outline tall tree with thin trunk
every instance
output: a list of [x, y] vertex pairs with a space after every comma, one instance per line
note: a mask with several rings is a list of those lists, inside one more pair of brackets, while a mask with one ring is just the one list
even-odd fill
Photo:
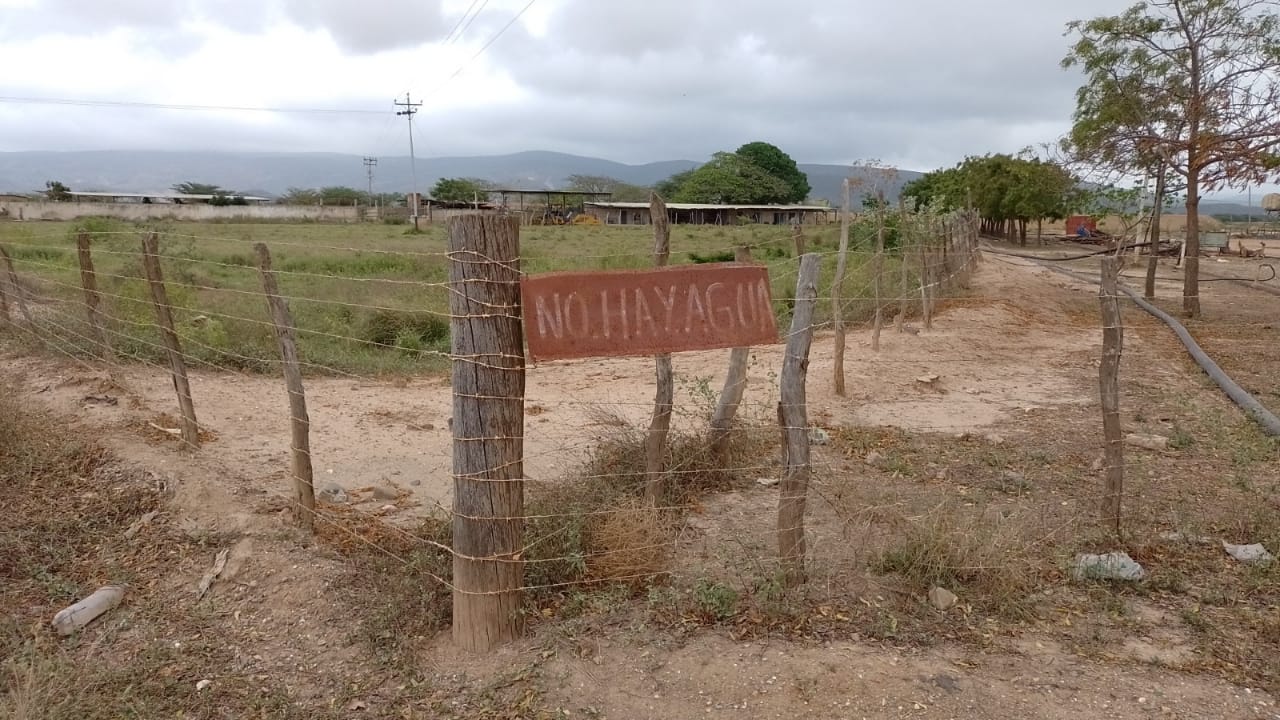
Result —
[[1071, 141], [1081, 153], [1093, 152], [1122, 171], [1141, 176], [1161, 162], [1186, 181], [1187, 236], [1183, 310], [1189, 316], [1199, 316], [1199, 204], [1202, 192], [1266, 181], [1280, 168], [1280, 111], [1280, 21], [1275, 0], [1150, 0], [1136, 4], [1120, 15], [1073, 22], [1067, 28], [1074, 42], [1062, 65], [1083, 70], [1086, 84], [1079, 89]]

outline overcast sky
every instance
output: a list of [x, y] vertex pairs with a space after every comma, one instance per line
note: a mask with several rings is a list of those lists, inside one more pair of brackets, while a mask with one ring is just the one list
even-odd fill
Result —
[[[1130, 0], [875, 0], [538, 0], [482, 54], [480, 49], [527, 5], [525, 0], [0, 0], [0, 96], [167, 104], [360, 110], [366, 113], [295, 113], [36, 104], [0, 100], [0, 150], [201, 149], [407, 154], [407, 123], [393, 114], [392, 101], [408, 92], [425, 103], [414, 123], [419, 156], [493, 154], [535, 149], [563, 151], [635, 163], [676, 158], [695, 160], [754, 139], [774, 142], [802, 162], [847, 163], [871, 158], [914, 170], [951, 164], [967, 154], [1006, 151], [1057, 139], [1067, 128], [1079, 76], [1060, 69], [1068, 20], [1122, 11]], [[467, 10], [483, 8], [468, 25]]]

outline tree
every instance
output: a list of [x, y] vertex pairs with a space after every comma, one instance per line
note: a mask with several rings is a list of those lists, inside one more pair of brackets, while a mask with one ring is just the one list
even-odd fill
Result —
[[312, 189], [291, 187], [287, 189], [286, 193], [279, 199], [282, 204], [291, 205], [316, 205], [320, 203], [320, 193], [316, 190]]
[[677, 173], [655, 184], [653, 191], [664, 198], [670, 199], [675, 197], [679, 193], [680, 189], [694, 172], [696, 168]]
[[1120, 15], [1070, 23], [1067, 31], [1076, 38], [1062, 65], [1083, 69], [1087, 83], [1079, 89], [1071, 139], [1080, 153], [1097, 152], [1100, 160], [1132, 174], [1145, 174], [1158, 163], [1185, 180], [1187, 227], [1183, 309], [1188, 316], [1199, 316], [1199, 204], [1201, 192], [1267, 181], [1280, 166], [1276, 152], [1280, 136], [1280, 19], [1274, 11], [1274, 0], [1151, 0], [1133, 6]]
[[671, 199], [676, 202], [731, 204], [773, 204], [785, 202], [791, 190], [784, 181], [770, 174], [752, 162], [736, 154], [720, 152], [713, 156], [712, 160], [689, 173], [675, 191]]
[[223, 189], [217, 185], [193, 182], [183, 182], [172, 185], [172, 189], [176, 192], [183, 194], [194, 195], [232, 195], [235, 193]]
[[801, 171], [795, 161], [779, 148], [769, 143], [757, 141], [745, 144], [736, 151], [736, 155], [752, 163], [770, 175], [784, 182], [788, 188], [788, 192], [782, 201], [791, 203], [802, 202], [808, 197], [811, 188], [806, 174]]
[[1010, 213], [1019, 221], [1019, 240], [1021, 245], [1026, 246], [1028, 221], [1037, 222], [1037, 240], [1042, 241], [1042, 228], [1044, 219], [1062, 220], [1066, 218], [1077, 195], [1078, 181], [1073, 175], [1060, 165], [1025, 154], [1015, 159], [1012, 169], [1015, 175], [1015, 182], [1010, 189]]
[[431, 191], [432, 198], [438, 201], [456, 203], [471, 203], [480, 200], [487, 200], [492, 184], [488, 181], [476, 178], [441, 178], [433, 187]]
[[357, 203], [368, 204], [367, 192], [344, 186], [332, 186], [322, 188], [318, 191], [319, 201], [324, 205], [350, 206]]
[[70, 199], [70, 194], [71, 188], [59, 181], [54, 180], [45, 182], [45, 196], [52, 201], [65, 201]]
[[569, 175], [567, 189], [588, 192], [597, 192], [610, 193], [614, 201], [625, 202], [636, 202], [647, 201], [652, 188], [627, 183], [607, 176], [577, 175]]

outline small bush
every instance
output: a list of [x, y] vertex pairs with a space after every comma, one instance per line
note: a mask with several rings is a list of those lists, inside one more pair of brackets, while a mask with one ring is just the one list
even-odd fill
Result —
[[734, 261], [736, 254], [732, 251], [721, 251], [719, 252], [714, 252], [704, 255], [694, 252], [687, 253], [691, 261], [695, 264], [730, 262]]
[[361, 338], [370, 342], [412, 351], [420, 351], [429, 347], [435, 347], [447, 341], [450, 336], [449, 320], [427, 313], [419, 313], [384, 310], [377, 310], [368, 315], [364, 321], [360, 334]]
[[1039, 570], [1031, 555], [1032, 551], [1016, 532], [1016, 524], [988, 514], [967, 515], [965, 509], [945, 502], [919, 518], [899, 518], [894, 531], [892, 544], [883, 551], [873, 567], [877, 572], [896, 575], [906, 581], [914, 592], [925, 594], [932, 586], [941, 586], [961, 594], [976, 604], [998, 612], [1020, 613], [1026, 597], [1039, 581]]

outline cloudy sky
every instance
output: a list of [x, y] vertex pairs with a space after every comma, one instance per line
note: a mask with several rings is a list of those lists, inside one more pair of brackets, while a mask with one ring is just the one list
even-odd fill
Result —
[[[462, 0], [0, 0], [0, 150], [205, 149], [407, 154], [406, 120], [395, 116], [392, 101], [408, 92], [424, 103], [414, 125], [419, 156], [493, 154], [534, 149], [557, 150], [635, 163], [680, 158], [697, 160], [756, 138], [776, 143], [802, 162], [845, 163], [872, 158], [910, 169], [930, 169], [978, 152], [1009, 151], [1058, 138], [1067, 128], [1078, 78], [1058, 67], [1065, 50], [1064, 25], [1072, 19], [1120, 12], [1129, 0], [899, 0]], [[32, 98], [71, 100], [78, 104], [33, 103]], [[242, 108], [286, 108], [299, 112], [267, 112]]]

